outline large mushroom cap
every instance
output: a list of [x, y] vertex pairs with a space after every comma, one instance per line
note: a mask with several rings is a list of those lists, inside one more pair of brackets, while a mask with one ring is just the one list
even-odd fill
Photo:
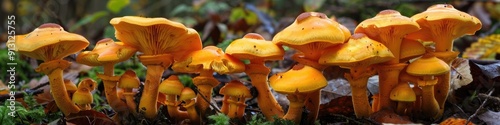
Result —
[[[471, 35], [481, 28], [482, 25], [479, 19], [464, 12], [458, 10], [453, 7], [452, 5], [448, 4], [437, 4], [432, 6], [431, 6], [425, 11], [421, 13], [415, 15], [411, 17], [413, 19], [423, 27], [431, 27], [433, 26], [429, 24], [436, 23], [441, 23], [446, 24], [448, 28], [453, 28], [454, 31], [452, 32], [454, 37], [459, 37], [466, 34]], [[446, 29], [449, 30], [451, 29]]]
[[332, 47], [325, 49], [325, 51], [319, 60], [319, 64], [338, 65], [344, 67], [368, 66], [372, 64], [380, 63], [388, 61], [394, 57], [390, 50], [384, 45], [376, 41], [369, 38], [363, 33], [356, 33], [351, 36], [350, 40], [346, 43], [341, 45]]
[[136, 74], [133, 70], [128, 70], [120, 77], [118, 86], [119, 88], [128, 89], [139, 88], [140, 85], [140, 81]]
[[221, 49], [214, 46], [207, 46], [201, 50], [195, 51], [184, 57], [178, 60], [173, 64], [172, 69], [178, 72], [195, 73], [203, 71], [201, 70], [207, 71], [212, 70], [219, 73], [223, 74], [241, 72], [245, 71], [245, 65], [239, 60], [235, 58], [228, 54], [225, 54]]
[[193, 29], [185, 27], [183, 24], [179, 23], [163, 18], [148, 18], [133, 16], [126, 16], [119, 18], [113, 18], [110, 22], [116, 29], [115, 36], [125, 44], [133, 47], [138, 49], [138, 51], [142, 52], [146, 55], [169, 54], [173, 55], [174, 58], [185, 55], [190, 52], [201, 49], [202, 47], [200, 37], [197, 31]]
[[450, 67], [443, 61], [437, 58], [431, 54], [425, 54], [425, 55], [411, 63], [407, 66], [407, 68], [406, 72], [411, 75], [418, 76], [431, 76], [440, 75], [450, 71]]
[[394, 101], [408, 102], [412, 102], [416, 101], [416, 95], [412, 88], [410, 87], [408, 83], [400, 83], [391, 91], [390, 95], [390, 99]]
[[225, 49], [226, 53], [240, 59], [247, 59], [251, 60], [253, 59], [272, 60], [282, 60], [284, 55], [284, 49], [279, 46], [278, 46], [270, 41], [266, 41], [260, 34], [252, 33], [248, 33], [242, 38], [234, 41]]
[[325, 87], [327, 85], [327, 81], [326, 79], [321, 72], [314, 68], [306, 65], [299, 64], [297, 65], [296, 65], [290, 70], [286, 72], [273, 75], [269, 80], [270, 81], [270, 85], [274, 90], [278, 92], [287, 94], [302, 93], [306, 93], [318, 90]]
[[361, 32], [364, 33], [369, 36], [369, 37], [384, 43], [384, 42], [386, 42], [381, 40], [379, 35], [386, 35], [386, 33], [401, 34], [399, 35], [403, 36], [408, 33], [416, 31], [420, 29], [418, 24], [416, 22], [409, 18], [400, 14], [398, 11], [392, 10], [382, 10], [384, 11], [380, 11], [375, 17], [362, 21], [357, 27], [356, 26], [355, 33]]
[[175, 75], [171, 75], [171, 76], [164, 80], [162, 82], [159, 87], [159, 92], [163, 93], [167, 95], [181, 95], [181, 91], [183, 90], [184, 86], [180, 81], [178, 77]]
[[275, 35], [273, 39], [273, 43], [280, 45], [285, 45], [293, 48], [303, 52], [305, 51], [309, 51], [308, 48], [303, 48], [299, 46], [314, 43], [320, 44], [315, 49], [321, 49], [330, 46], [338, 44], [344, 43], [346, 34], [345, 36], [344, 31], [340, 26], [340, 24], [328, 18], [325, 14], [316, 12], [304, 12], [297, 17], [294, 23], [284, 29], [280, 32]]
[[115, 63], [124, 61], [128, 59], [135, 54], [135, 53], [137, 49], [134, 48], [130, 46], [125, 45], [121, 42], [115, 42], [111, 39], [110, 38], [106, 38], [101, 40], [97, 42], [93, 50], [91, 51], [85, 51], [79, 54], [76, 59], [77, 62], [83, 64], [91, 66], [101, 66], [108, 63]]
[[58, 59], [61, 59], [71, 54], [73, 54], [82, 50], [90, 44], [83, 36], [77, 34], [66, 32], [60, 25], [51, 23], [47, 23], [40, 26], [30, 33], [16, 38], [15, 44], [16, 46], [15, 50], [22, 54], [35, 59], [47, 61]]
[[228, 83], [219, 90], [219, 93], [226, 96], [232, 96], [248, 98], [252, 97], [250, 92], [248, 88], [242, 83], [240, 81], [234, 80]]

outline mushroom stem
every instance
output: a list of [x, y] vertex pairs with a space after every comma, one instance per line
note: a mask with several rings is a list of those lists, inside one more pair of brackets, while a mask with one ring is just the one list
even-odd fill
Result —
[[[353, 68], [351, 69], [351, 73], [347, 73], [343, 76], [348, 80], [351, 87], [352, 95], [352, 101], [355, 113], [358, 118], [367, 117], [369, 117], [372, 112], [371, 111], [371, 107], [368, 101], [367, 86], [367, 82], [369, 77], [375, 73], [373, 70], [368, 72], [366, 67], [364, 68]], [[361, 73], [361, 75], [355, 76], [355, 75]]]
[[[440, 107], [441, 108], [439, 109], [444, 111], [444, 105], [448, 96], [449, 91], [451, 82], [450, 83], [450, 78], [451, 76], [450, 71], [449, 71], [445, 73], [437, 76], [438, 82], [434, 87], [435, 97]], [[453, 52], [433, 52], [434, 56], [435, 56], [440, 59], [446, 63], [450, 66], [453, 60], [458, 56], [459, 52], [455, 52], [451, 51]]]
[[126, 91], [122, 94], [126, 97], [125, 98], [127, 106], [129, 109], [129, 111], [130, 109], [135, 116], [137, 112], [136, 106], [137, 106], [134, 101], [134, 97], [136, 93], [132, 92], [132, 90], [123, 90]]
[[[127, 110], [127, 104], [126, 104], [118, 98], [117, 91], [117, 85], [118, 79], [114, 80], [108, 79], [103, 79], [104, 86], [106, 99], [108, 103], [112, 109], [119, 113], [121, 113]], [[114, 75], [114, 63], [109, 63], [104, 65], [103, 64], [104, 74], [106, 76], [113, 77]]]
[[233, 118], [237, 118], [238, 112], [238, 97], [233, 96], [232, 95], [228, 101], [229, 103], [229, 110], [227, 116], [228, 114], [228, 117], [232, 119]]
[[[214, 72], [212, 71], [202, 71], [198, 77], [193, 78], [193, 83], [199, 90], [199, 94], [197, 94], [197, 99], [195, 100], [199, 100], [201, 101], [197, 101], [196, 106], [198, 107], [201, 114], [205, 114], [207, 109], [208, 109], [210, 101], [211, 101], [213, 87], [218, 85], [219, 83], [219, 81], [213, 77], [212, 73]], [[208, 102], [204, 100], [202, 96], [208, 100]]]
[[179, 113], [178, 107], [177, 106], [178, 102], [177, 101], [176, 95], [166, 95], [167, 97], [167, 103], [166, 103], [169, 115], [171, 117], [175, 119], [178, 119], [179, 118], [177, 114]]
[[390, 94], [391, 90], [395, 88], [399, 82], [399, 76], [400, 72], [407, 64], [403, 63], [399, 63], [397, 64], [380, 64], [375, 66], [375, 70], [376, 69], [379, 76], [379, 107], [376, 107], [376, 109], [374, 112], [378, 111], [383, 108], [388, 108], [395, 107], [396, 105], [397, 104], [390, 100]]
[[372, 108], [371, 109], [372, 113], [377, 111], [377, 109], [379, 106], [379, 94], [377, 93], [378, 94], [374, 94], [372, 97], [373, 101], [372, 102]]
[[[258, 93], [257, 99], [260, 110], [261, 109], [262, 113], [266, 118], [267, 120], [272, 121], [274, 120], [273, 116], [278, 116], [276, 117], [280, 118], [284, 116], [284, 112], [282, 108], [277, 102], [274, 96], [271, 92], [269, 88], [270, 88], [267, 82], [268, 80], [268, 76], [271, 70], [264, 65], [264, 61], [259, 61], [260, 63], [251, 60], [251, 64], [246, 65], [246, 69], [245, 72], [250, 78], [252, 82], [250, 83], [257, 89]], [[222, 109], [223, 111], [224, 109], [224, 105]]]
[[72, 113], [76, 113], [80, 111], [79, 107], [73, 103], [68, 94], [64, 85], [63, 76], [63, 69], [69, 67], [70, 63], [70, 62], [63, 60], [59, 59], [61, 60], [57, 60], [47, 61], [41, 64], [36, 70], [37, 72], [41, 72], [46, 74], [49, 78], [50, 87], [51, 93], [56, 103], [56, 104], [63, 113], [66, 117], [67, 116]]
[[297, 94], [289, 94], [288, 93], [287, 98], [289, 101], [290, 102], [288, 110], [286, 114], [283, 118], [283, 119], [290, 120], [294, 121], [295, 124], [300, 124], [301, 122], [302, 113], [305, 101], [305, 99], [304, 95], [299, 94], [295, 93]]
[[400, 115], [405, 115], [409, 113], [410, 113], [409, 108], [412, 106], [410, 105], [414, 102], [407, 102], [399, 101], [397, 105], [396, 113]]
[[[317, 119], [319, 111], [320, 99], [321, 95], [321, 91], [314, 91], [308, 94], [310, 95], [307, 97], [307, 101], [305, 103], [306, 108], [310, 111], [309, 112], [308, 118], [309, 124], [314, 124], [314, 122]], [[313, 67], [314, 68], [317, 70], [322, 72], [327, 66], [318, 63], [319, 58], [321, 55], [322, 51], [318, 52], [314, 51], [310, 53], [313, 55], [305, 55], [305, 57], [300, 57], [300, 55], [298, 54], [294, 54], [294, 56], [292, 58], [301, 64]], [[315, 44], [310, 44], [313, 45]]]
[[229, 109], [229, 101], [228, 103], [229, 96], [224, 96], [223, 99], [222, 103], [223, 103], [221, 108], [221, 112], [225, 114], [227, 114]]
[[158, 89], [161, 77], [164, 71], [164, 67], [161, 65], [146, 65], [147, 67], [147, 74], [141, 99], [140, 100], [139, 108], [139, 112], [144, 114], [148, 119], [152, 119], [156, 118], [157, 114], [157, 107]]
[[247, 105], [245, 103], [245, 98], [241, 99], [240, 99], [238, 103], [238, 108], [236, 117], [239, 118], [243, 118], [243, 117], [245, 113], [245, 109]]
[[195, 125], [196, 124], [200, 124], [200, 119], [196, 110], [195, 106], [194, 106], [196, 102], [194, 99], [190, 99], [192, 100], [187, 100], [185, 101], [185, 105], [183, 105], [184, 109], [185, 107], [189, 116], [190, 121], [191, 119], [191, 124]]
[[439, 80], [432, 77], [424, 76], [423, 80], [418, 81], [420, 82], [419, 85], [423, 85], [426, 86], [421, 86], [422, 88], [422, 100], [421, 109], [423, 116], [431, 117], [433, 118], [438, 115], [440, 109], [438, 103], [434, 97], [434, 86], [432, 85], [426, 85], [426, 83], [421, 83], [423, 82], [427, 82], [427, 83], [428, 84], [435, 83]]

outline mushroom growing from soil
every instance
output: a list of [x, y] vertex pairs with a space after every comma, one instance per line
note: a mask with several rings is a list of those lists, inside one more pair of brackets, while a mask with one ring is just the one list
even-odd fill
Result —
[[411, 19], [405, 16], [401, 15], [398, 11], [392, 10], [383, 10], [378, 13], [375, 17], [363, 21], [355, 28], [355, 33], [365, 33], [368, 37], [377, 41], [381, 43], [387, 47], [391, 51], [395, 58], [394, 58], [387, 62], [379, 64], [374, 67], [378, 73], [379, 77], [379, 98], [380, 104], [377, 110], [380, 110], [380, 108], [389, 108], [395, 106], [389, 98], [390, 92], [399, 82], [399, 73], [407, 64], [398, 62], [400, 61], [400, 50], [402, 41], [406, 34], [417, 31], [420, 29], [417, 23]]
[[[321, 72], [321, 71], [309, 66], [301, 64], [296, 64], [292, 69], [287, 71], [283, 73], [279, 73], [274, 75], [269, 79], [270, 85], [276, 92], [286, 94], [289, 101], [290, 102], [288, 111], [283, 118], [289, 120], [295, 121], [295, 124], [301, 124], [301, 118], [304, 105], [305, 107], [306, 100], [311, 94], [316, 92], [314, 91], [319, 91], [327, 85], [327, 81]], [[310, 121], [306, 122], [309, 123]]]
[[413, 106], [412, 104], [416, 101], [416, 95], [412, 88], [410, 87], [408, 83], [404, 82], [400, 82], [391, 92], [390, 95], [391, 93], [390, 99], [394, 101], [397, 101], [398, 103], [396, 110], [396, 113], [400, 115], [406, 115], [411, 113], [410, 110]]
[[[212, 89], [220, 83], [217, 79], [214, 78], [213, 73], [216, 72], [222, 74], [226, 74], [243, 72], [245, 69], [245, 65], [241, 61], [230, 55], [224, 53], [221, 49], [214, 46], [207, 46], [201, 50], [195, 51], [189, 54], [178, 60], [173, 64], [172, 69], [177, 72], [192, 73], [198, 73], [200, 74], [193, 79], [193, 83], [199, 90], [197, 97], [197, 101], [196, 105], [199, 109], [199, 112], [204, 115], [206, 114], [205, 112], [208, 108], [212, 95]], [[208, 102], [204, 99], [202, 98], [207, 98]]]
[[368, 101], [367, 86], [367, 82], [369, 77], [373, 76], [375, 72], [371, 66], [371, 65], [388, 61], [394, 58], [393, 54], [389, 50], [389, 49], [382, 44], [376, 41], [369, 38], [363, 33], [356, 33], [351, 36], [348, 42], [341, 45], [327, 48], [319, 60], [319, 64], [330, 65], [337, 65], [343, 67], [350, 68], [350, 73], [345, 73], [345, 77], [349, 82], [351, 87], [352, 93], [352, 99], [355, 113], [358, 118], [364, 117], [368, 117], [371, 113], [371, 108]]
[[202, 47], [200, 37], [197, 31], [193, 29], [185, 27], [183, 24], [163, 18], [149, 18], [134, 16], [126, 16], [122, 17], [113, 18], [110, 22], [114, 27], [116, 31], [115, 36], [126, 45], [133, 47], [144, 54], [138, 56], [141, 63], [147, 67], [146, 78], [139, 106], [139, 112], [145, 115], [149, 119], [156, 119], [157, 113], [158, 88], [160, 81], [165, 69], [169, 68], [176, 58], [182, 57], [193, 51], [200, 50]]
[[133, 56], [136, 52], [136, 49], [132, 47], [123, 44], [123, 42], [114, 42], [111, 38], [107, 38], [101, 40], [97, 42], [93, 50], [91, 51], [84, 51], [77, 56], [76, 60], [78, 63], [90, 66], [103, 66], [104, 72], [103, 74], [98, 74], [98, 77], [102, 79], [104, 84], [106, 100], [112, 109], [116, 111], [120, 116], [124, 112], [128, 112], [128, 109], [125, 103], [118, 98], [117, 93], [117, 87], [118, 81], [120, 77], [118, 76], [114, 76], [114, 66], [115, 64], [126, 60]]
[[78, 85], [77, 91], [73, 94], [72, 101], [82, 110], [91, 110], [91, 108], [90, 104], [93, 103], [93, 97], [91, 91], [92, 91], [97, 87], [95, 81], [89, 78], [85, 78], [87, 79], [83, 79]]
[[423, 117], [431, 118], [435, 118], [440, 116], [442, 112], [440, 112], [440, 108], [434, 96], [434, 85], [436, 85], [439, 79], [434, 77], [449, 72], [450, 68], [445, 62], [437, 58], [431, 53], [427, 53], [420, 58], [409, 64], [406, 70], [407, 73], [411, 75], [420, 77], [417, 82], [418, 86], [420, 86], [422, 90], [422, 96], [421, 109]]
[[[287, 46], [294, 49], [298, 51], [298, 52], [294, 54], [292, 58], [299, 63], [313, 67], [321, 71], [322, 72], [327, 66], [319, 64], [318, 61], [323, 52], [324, 49], [328, 47], [338, 45], [343, 43], [349, 39], [345, 37], [350, 36], [350, 32], [346, 32], [345, 28], [342, 28], [341, 24], [333, 20], [328, 18], [325, 14], [317, 12], [304, 12], [298, 16], [293, 23], [278, 33], [274, 36], [272, 42], [280, 46]], [[308, 120], [312, 124], [317, 118], [319, 110], [319, 100], [321, 95], [320, 91], [315, 91], [308, 99], [306, 102], [306, 107], [310, 112]]]
[[265, 61], [276, 60], [282, 60], [284, 55], [284, 51], [281, 47], [274, 44], [270, 41], [266, 41], [261, 35], [254, 33], [248, 33], [242, 38], [234, 41], [225, 49], [226, 53], [231, 55], [239, 59], [245, 60], [246, 59], [250, 60], [250, 64], [246, 64], [246, 68], [245, 73], [250, 77], [251, 83], [257, 90], [258, 94], [257, 99], [259, 107], [267, 120], [274, 120], [272, 116], [277, 116], [278, 118], [283, 117], [284, 113], [283, 110], [274, 97], [269, 88], [268, 81], [268, 77], [271, 70], [264, 65]]
[[197, 113], [195, 105], [196, 101], [196, 94], [191, 88], [187, 87], [184, 87], [186, 88], [182, 89], [179, 99], [181, 101], [185, 103], [181, 103], [182, 108], [183, 107], [187, 110], [187, 114], [188, 114], [190, 121], [191, 119], [191, 124], [198, 124], [200, 123], [199, 114]]
[[222, 87], [219, 91], [220, 94], [224, 95], [223, 106], [224, 107], [226, 107], [226, 109], [221, 109], [222, 112], [226, 114], [230, 118], [235, 118], [239, 119], [243, 118], [244, 112], [245, 114], [244, 110], [240, 111], [241, 108], [245, 109], [246, 106], [245, 102], [246, 98], [250, 98], [252, 97], [249, 89], [239, 81], [235, 80], [233, 80]]
[[166, 96], [166, 104], [165, 104], [167, 107], [169, 116], [172, 118], [177, 119], [179, 118], [177, 114], [178, 114], [179, 110], [178, 109], [178, 105], [180, 102], [181, 101], [177, 99], [177, 96], [180, 96], [183, 89], [184, 89], [184, 85], [180, 82], [178, 77], [176, 75], [172, 75], [167, 78], [168, 79], [163, 80], [159, 87], [159, 92], [165, 94]]
[[125, 97], [125, 101], [129, 110], [135, 115], [136, 112], [137, 114], [137, 110], [136, 106], [137, 106], [134, 101], [134, 97], [136, 93], [134, 92], [133, 91], [134, 88], [138, 89], [140, 85], [140, 81], [136, 74], [133, 70], [128, 70], [120, 77], [118, 87], [122, 89], [123, 90], [123, 94], [121, 94]]
[[[426, 11], [416, 14], [410, 18], [414, 20], [419, 24], [422, 29], [417, 32], [409, 34], [407, 37], [409, 39], [433, 41], [435, 44], [435, 56], [450, 65], [453, 60], [458, 56], [458, 52], [453, 52], [453, 40], [464, 35], [472, 35], [481, 28], [482, 24], [479, 19], [464, 12], [455, 9], [452, 5], [448, 4], [437, 4], [429, 7]], [[446, 72], [446, 73], [438, 77], [439, 81], [436, 85], [435, 93], [435, 97], [439, 104], [442, 111], [444, 110], [444, 104], [448, 95], [448, 92], [450, 88], [450, 72]]]
[[34, 71], [46, 74], [49, 78], [50, 87], [51, 93], [57, 105], [66, 117], [71, 113], [78, 113], [80, 110], [71, 100], [64, 85], [63, 76], [63, 70], [69, 67], [71, 63], [68, 61], [62, 59], [71, 54], [77, 53], [87, 47], [89, 43], [83, 36], [76, 34], [66, 32], [59, 24], [48, 23], [40, 26], [30, 33], [26, 35], [22, 35], [16, 36], [15, 48], [9, 48], [29, 57], [44, 61]]

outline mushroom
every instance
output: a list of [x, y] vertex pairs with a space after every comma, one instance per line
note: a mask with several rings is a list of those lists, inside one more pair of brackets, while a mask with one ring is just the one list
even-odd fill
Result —
[[136, 93], [134, 92], [133, 91], [134, 88], [139, 88], [140, 84], [140, 81], [136, 74], [133, 70], [126, 70], [125, 72], [119, 79], [118, 87], [122, 89], [123, 91], [123, 96], [125, 97], [125, 101], [127, 106], [129, 110], [131, 110], [134, 115], [137, 113], [136, 105], [134, 99], [134, 97]]
[[77, 91], [77, 87], [71, 80], [65, 79], [64, 80], [64, 85], [66, 88], [67, 92], [70, 98], [71, 97], [72, 97], [73, 94]]
[[138, 56], [141, 63], [147, 67], [146, 78], [144, 87], [140, 101], [139, 108], [139, 112], [144, 114], [149, 119], [154, 119], [157, 115], [157, 110], [158, 88], [163, 73], [165, 69], [169, 68], [176, 58], [182, 57], [193, 51], [202, 49], [200, 37], [198, 33], [193, 29], [185, 27], [183, 24], [163, 18], [149, 18], [134, 16], [126, 16], [124, 17], [113, 18], [110, 22], [114, 27], [116, 31], [114, 35], [126, 45], [133, 47], [144, 54]]
[[72, 101], [82, 110], [91, 110], [91, 108], [90, 104], [93, 103], [93, 97], [91, 91], [93, 91], [96, 87], [96, 82], [93, 80], [89, 78], [85, 78], [78, 84], [78, 88], [76, 92], [73, 94]]
[[77, 56], [76, 61], [81, 64], [92, 66], [103, 66], [104, 72], [103, 74], [98, 74], [98, 77], [102, 79], [104, 84], [106, 100], [112, 109], [119, 113], [125, 112], [129, 108], [127, 108], [125, 103], [118, 98], [117, 93], [117, 87], [118, 81], [120, 77], [118, 76], [114, 76], [114, 64], [124, 61], [128, 59], [136, 53], [136, 49], [129, 46], [123, 44], [123, 42], [114, 42], [111, 38], [107, 38], [101, 40], [97, 42], [93, 50], [91, 51], [84, 51]]
[[201, 50], [195, 51], [189, 54], [178, 60], [172, 65], [172, 69], [177, 72], [192, 73], [201, 73], [193, 79], [193, 83], [199, 90], [197, 97], [198, 102], [196, 104], [202, 114], [206, 114], [205, 112], [209, 105], [210, 102], [204, 101], [203, 97], [210, 101], [211, 100], [212, 92], [213, 87], [217, 86], [220, 82], [214, 78], [213, 73], [216, 72], [221, 74], [225, 74], [243, 72], [245, 69], [245, 65], [241, 61], [230, 55], [224, 53], [221, 49], [214, 46], [207, 46]]
[[377, 109], [375, 108], [379, 106], [379, 94], [377, 93], [375, 94], [373, 94], [372, 97], [372, 108], [371, 106], [372, 109], [371, 110], [372, 112], [376, 112]]
[[224, 95], [223, 106], [223, 107], [227, 107], [228, 111], [222, 111], [230, 118], [236, 118], [240, 119], [243, 118], [244, 112], [244, 110], [242, 111], [239, 109], [245, 109], [246, 106], [245, 101], [246, 98], [250, 98], [252, 97], [249, 89], [239, 81], [235, 80], [233, 80], [222, 87], [219, 91], [220, 94]]
[[412, 103], [416, 101], [416, 95], [415, 93], [409, 85], [409, 84], [405, 82], [401, 82], [391, 91], [390, 95], [391, 93], [390, 99], [394, 101], [397, 101], [398, 103], [396, 110], [396, 113], [400, 115], [406, 115], [411, 113], [409, 109], [413, 107]]
[[383, 10], [378, 13], [375, 17], [362, 21], [356, 28], [354, 32], [357, 33], [364, 33], [370, 38], [382, 43], [384, 45], [391, 51], [395, 58], [383, 64], [379, 64], [374, 67], [378, 73], [379, 77], [379, 93], [380, 105], [377, 109], [377, 111], [381, 108], [389, 108], [395, 106], [395, 102], [393, 104], [389, 98], [390, 92], [399, 82], [399, 72], [407, 65], [404, 63], [399, 63], [401, 50], [400, 52], [401, 43], [406, 34], [417, 31], [420, 29], [417, 23], [411, 19], [405, 16], [401, 15], [398, 11], [392, 10]]
[[349, 82], [351, 86], [352, 94], [352, 99], [355, 113], [358, 118], [364, 117], [368, 117], [371, 113], [371, 108], [368, 101], [367, 86], [367, 82], [369, 77], [374, 75], [376, 73], [370, 65], [388, 61], [394, 58], [393, 54], [389, 50], [389, 49], [382, 44], [376, 41], [369, 38], [363, 33], [356, 33], [352, 35], [347, 43], [337, 46], [326, 48], [323, 54], [319, 60], [319, 64], [330, 65], [336, 65], [350, 69], [350, 73], [346, 73], [345, 77]]
[[424, 54], [426, 52], [426, 48], [421, 42], [414, 40], [404, 38], [402, 44], [401, 42], [400, 57], [399, 62], [404, 63], [409, 61]]
[[166, 105], [168, 109], [168, 112], [169, 116], [175, 119], [177, 119], [179, 118], [177, 114], [178, 114], [179, 110], [177, 105], [181, 102], [177, 99], [177, 96], [180, 96], [183, 89], [184, 89], [184, 85], [180, 82], [178, 77], [176, 75], [172, 75], [167, 78], [168, 79], [163, 80], [159, 87], [159, 92], [165, 94], [166, 96]]
[[286, 72], [273, 75], [270, 79], [270, 85], [277, 93], [287, 94], [287, 97], [290, 103], [288, 111], [283, 118], [289, 120], [295, 121], [295, 124], [301, 124], [301, 117], [304, 105], [308, 96], [311, 96], [311, 93], [315, 93], [315, 91], [319, 91], [327, 85], [327, 81], [320, 71], [310, 66], [305, 65], [301, 64], [297, 64], [290, 70]]
[[[334, 20], [328, 18], [325, 14], [317, 12], [305, 12], [300, 14], [293, 23], [278, 33], [274, 36], [272, 41], [276, 44], [282, 46], [287, 46], [294, 49], [300, 51], [292, 56], [293, 59], [298, 62], [305, 65], [311, 66], [321, 71], [323, 71], [327, 66], [319, 64], [318, 61], [323, 52], [324, 49], [328, 47], [338, 45], [343, 43], [348, 40], [347, 36], [350, 36], [350, 32], [346, 32], [346, 29], [342, 27], [339, 23]], [[314, 91], [317, 92], [312, 94], [306, 103], [306, 107], [310, 112], [308, 120], [312, 124], [317, 118], [319, 110], [320, 91]]]
[[440, 108], [434, 96], [434, 85], [436, 85], [439, 79], [434, 77], [440, 75], [441, 75], [449, 71], [450, 67], [443, 61], [437, 58], [431, 53], [427, 53], [420, 58], [409, 64], [406, 70], [408, 74], [416, 76], [421, 77], [416, 84], [421, 87], [422, 91], [422, 98], [421, 109], [423, 116], [433, 118], [440, 117]]
[[45, 61], [35, 69], [36, 72], [40, 72], [48, 75], [49, 79], [51, 93], [57, 105], [66, 116], [70, 114], [79, 112], [80, 110], [71, 100], [64, 85], [63, 76], [63, 70], [70, 66], [70, 62], [62, 59], [71, 54], [78, 52], [87, 47], [89, 43], [83, 36], [76, 34], [66, 32], [59, 24], [48, 23], [40, 26], [30, 33], [26, 35], [22, 35], [16, 36], [15, 48], [9, 48], [29, 57]]
[[274, 44], [270, 41], [266, 41], [260, 34], [252, 33], [248, 33], [242, 38], [234, 41], [225, 49], [226, 53], [231, 55], [239, 59], [245, 60], [246, 59], [250, 60], [250, 64], [246, 64], [245, 73], [249, 76], [251, 80], [251, 84], [255, 87], [258, 92], [257, 100], [259, 107], [266, 119], [271, 121], [274, 120], [273, 116], [277, 116], [279, 118], [283, 117], [284, 113], [283, 110], [274, 97], [269, 88], [268, 81], [268, 77], [271, 70], [264, 65], [265, 61], [276, 60], [282, 60], [284, 55], [284, 51], [281, 47]]
[[182, 89], [179, 99], [179, 100], [185, 102], [180, 105], [185, 108], [186, 108], [187, 112], [188, 116], [189, 114], [189, 119], [191, 120], [191, 124], [199, 124], [200, 122], [200, 120], [198, 114], [196, 110], [196, 107], [194, 106], [196, 102], [196, 94], [191, 88], [187, 87], [183, 88], [185, 89]]
[[[438, 4], [431, 6], [425, 11], [410, 17], [414, 20], [419, 24], [422, 29], [419, 31], [408, 35], [407, 38], [411, 39], [420, 40], [427, 40], [435, 42], [435, 53], [444, 53], [442, 54], [435, 54], [436, 57], [444, 61], [450, 65], [452, 60], [457, 57], [458, 53], [453, 53], [453, 40], [464, 35], [472, 35], [481, 28], [482, 24], [479, 19], [464, 12], [459, 11], [449, 4]], [[441, 110], [444, 110], [444, 104], [448, 95], [450, 84], [450, 73], [448, 72], [438, 77], [439, 81], [436, 86], [435, 92], [435, 96], [440, 106]]]

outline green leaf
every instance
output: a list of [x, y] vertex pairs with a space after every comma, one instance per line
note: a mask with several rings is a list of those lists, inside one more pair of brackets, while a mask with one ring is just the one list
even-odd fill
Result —
[[80, 27], [89, 23], [95, 22], [96, 20], [100, 18], [108, 15], [109, 13], [106, 11], [99, 11], [97, 12], [96, 12], [90, 15], [88, 15], [84, 17], [80, 20], [74, 25], [69, 28], [70, 33], [71, 32], [79, 28]]
[[118, 13], [119, 12], [125, 7], [130, 4], [130, 0], [109, 0], [107, 4], [107, 6], [108, 10], [109, 10], [114, 13]]

